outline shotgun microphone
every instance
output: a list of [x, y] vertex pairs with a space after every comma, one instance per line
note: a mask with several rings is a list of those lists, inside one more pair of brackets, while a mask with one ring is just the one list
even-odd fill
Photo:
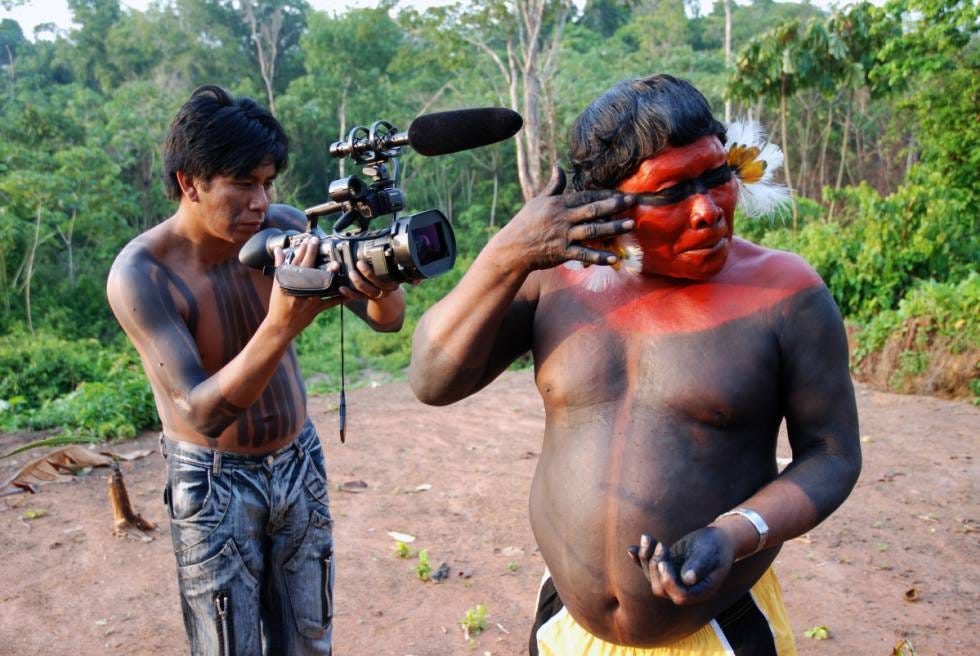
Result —
[[441, 112], [419, 116], [411, 124], [408, 131], [408, 143], [415, 151], [424, 156], [433, 156], [449, 154], [498, 142], [514, 136], [523, 126], [523, 118], [516, 112], [505, 108], [491, 107], [487, 108], [467, 109]]
[[483, 108], [455, 110], [422, 115], [413, 120], [407, 132], [397, 132], [388, 122], [380, 121], [370, 127], [353, 131], [347, 140], [332, 143], [328, 151], [333, 157], [360, 156], [366, 153], [380, 153], [407, 145], [423, 156], [438, 156], [489, 145], [513, 137], [523, 125], [523, 119], [518, 113], [506, 108], [491, 107]]

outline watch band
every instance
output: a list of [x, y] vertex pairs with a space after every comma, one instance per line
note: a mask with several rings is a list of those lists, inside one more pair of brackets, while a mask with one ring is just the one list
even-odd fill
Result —
[[723, 518], [737, 515], [745, 518], [753, 525], [759, 536], [757, 545], [753, 551], [737, 560], [742, 560], [756, 554], [765, 548], [769, 531], [768, 525], [759, 513], [749, 508], [740, 507], [719, 515], [715, 522]]

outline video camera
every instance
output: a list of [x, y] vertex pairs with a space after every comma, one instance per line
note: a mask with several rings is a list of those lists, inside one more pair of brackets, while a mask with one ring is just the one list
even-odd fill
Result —
[[[450, 223], [440, 210], [430, 209], [399, 220], [397, 213], [405, 207], [404, 193], [398, 188], [398, 157], [403, 146], [410, 146], [423, 156], [443, 155], [490, 144], [512, 137], [524, 123], [519, 114], [505, 108], [483, 108], [443, 112], [420, 116], [413, 121], [407, 132], [400, 132], [389, 122], [380, 119], [369, 127], [355, 126], [348, 134], [346, 139], [332, 143], [328, 151], [335, 158], [349, 157], [363, 167], [363, 174], [372, 178], [369, 183], [355, 175], [335, 180], [327, 187], [330, 201], [306, 209], [307, 229], [304, 233], [267, 228], [254, 235], [241, 249], [239, 259], [245, 265], [275, 274], [277, 282], [288, 295], [337, 298], [340, 286], [351, 286], [348, 273], [359, 260], [367, 262], [376, 276], [386, 282], [416, 282], [445, 273], [454, 266], [456, 255], [455, 237]], [[292, 264], [296, 249], [311, 236], [319, 237], [319, 250], [314, 267], [302, 267]], [[318, 227], [319, 217], [341, 212], [329, 235]], [[373, 231], [368, 230], [371, 220], [390, 213], [394, 219], [389, 227]], [[286, 261], [276, 268], [274, 260], [274, 249], [283, 249]], [[332, 261], [341, 264], [338, 273], [327, 269]]]

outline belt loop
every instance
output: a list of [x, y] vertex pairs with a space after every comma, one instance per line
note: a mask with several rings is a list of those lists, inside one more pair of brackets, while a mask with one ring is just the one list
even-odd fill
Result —
[[214, 476], [218, 478], [221, 474], [222, 460], [222, 452], [215, 450], [213, 452], [213, 464], [212, 471]]

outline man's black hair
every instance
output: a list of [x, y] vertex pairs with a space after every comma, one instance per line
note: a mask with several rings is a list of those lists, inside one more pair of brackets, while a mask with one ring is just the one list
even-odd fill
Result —
[[573, 186], [579, 190], [590, 188], [614, 188], [623, 180], [631, 176], [643, 161], [656, 155], [667, 146], [685, 146], [707, 135], [715, 135], [724, 143], [726, 139], [726, 127], [715, 119], [704, 96], [689, 82], [666, 75], [654, 75], [647, 78], [624, 80], [603, 93], [582, 112], [571, 128], [568, 158], [573, 168]]
[[268, 111], [246, 96], [235, 100], [225, 89], [212, 85], [205, 85], [196, 89], [186, 103], [181, 107], [171, 124], [164, 142], [163, 157], [165, 191], [170, 199], [178, 200], [182, 192], [176, 177], [177, 170], [208, 183], [217, 174], [233, 177], [246, 177], [256, 168], [268, 162], [273, 163], [277, 172], [285, 169], [288, 159], [288, 140], [281, 125]]

